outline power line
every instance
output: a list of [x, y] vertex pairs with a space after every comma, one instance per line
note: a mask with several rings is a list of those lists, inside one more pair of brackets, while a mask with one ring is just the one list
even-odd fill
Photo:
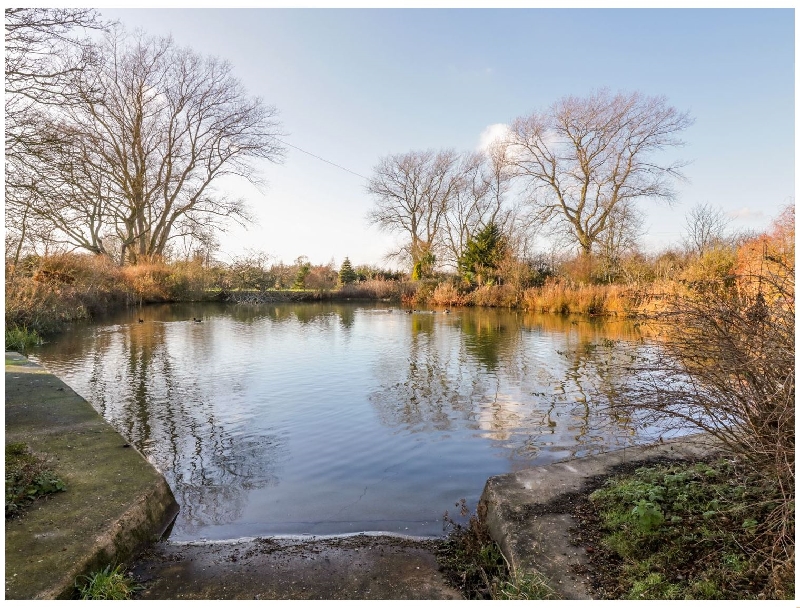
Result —
[[275, 139], [285, 145], [295, 149], [306, 154], [324, 162], [345, 171], [362, 178], [368, 180], [369, 178], [326, 159], [305, 150], [294, 145], [284, 141], [276, 137], [272, 137]]

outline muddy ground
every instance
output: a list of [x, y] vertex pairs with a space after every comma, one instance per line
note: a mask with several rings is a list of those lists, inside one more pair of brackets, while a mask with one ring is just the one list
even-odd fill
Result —
[[142, 588], [136, 595], [136, 599], [377, 599], [462, 599], [461, 593], [448, 584], [437, 563], [434, 552], [439, 541], [410, 539], [396, 537], [359, 535], [350, 537], [313, 539], [305, 541], [267, 538], [235, 543], [178, 544], [162, 543], [155, 545], [129, 569]]

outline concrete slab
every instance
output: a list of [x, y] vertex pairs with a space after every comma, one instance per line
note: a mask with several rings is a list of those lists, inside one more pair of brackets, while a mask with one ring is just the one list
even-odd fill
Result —
[[571, 515], [573, 502], [579, 494], [587, 490], [592, 480], [612, 474], [621, 465], [644, 462], [655, 459], [680, 460], [702, 458], [716, 450], [707, 437], [694, 436], [648, 446], [636, 447], [583, 458], [565, 461], [490, 478], [486, 484], [479, 505], [479, 511], [493, 539], [498, 544], [514, 572], [537, 572], [548, 579], [552, 588], [564, 599], [592, 599], [587, 579], [575, 574], [576, 567], [589, 565], [585, 549], [571, 545], [569, 529], [577, 525]]
[[5, 382], [5, 443], [24, 442], [36, 453], [45, 456], [66, 484], [67, 490], [36, 502], [23, 516], [5, 523], [6, 599], [51, 599], [72, 597], [76, 578], [110, 564], [128, 561], [136, 551], [161, 536], [177, 515], [178, 505], [163, 476], [95, 411], [87, 402], [56, 377], [17, 353], [6, 353]]

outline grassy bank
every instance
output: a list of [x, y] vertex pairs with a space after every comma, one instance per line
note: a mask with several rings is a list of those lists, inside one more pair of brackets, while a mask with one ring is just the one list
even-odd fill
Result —
[[[784, 498], [776, 483], [733, 460], [727, 459], [709, 463], [686, 463], [641, 467], [631, 474], [614, 477], [590, 495], [579, 510], [581, 543], [590, 548], [592, 583], [599, 599], [792, 599], [794, 595], [794, 561], [776, 559], [773, 535], [768, 519]], [[794, 534], [794, 511], [786, 523]]]
[[508, 285], [485, 285], [476, 288], [457, 284], [447, 278], [419, 281], [385, 277], [376, 271], [372, 275], [345, 285], [338, 285], [335, 278], [317, 269], [307, 272], [302, 287], [287, 287], [293, 271], [284, 269], [286, 280], [270, 275], [265, 279], [257, 268], [207, 266], [199, 261], [166, 263], [156, 262], [120, 267], [103, 257], [74, 254], [62, 254], [43, 257], [30, 256], [18, 265], [6, 268], [6, 347], [24, 352], [43, 336], [60, 330], [67, 323], [88, 318], [113, 309], [162, 302], [229, 300], [247, 302], [295, 300], [356, 300], [389, 301], [417, 307], [426, 306], [438, 307], [479, 306], [518, 308], [544, 312], [597, 314], [628, 314], [635, 310], [635, 302], [630, 296], [631, 291], [618, 286], [574, 286], [565, 281], [552, 281], [541, 287], [521, 289]]

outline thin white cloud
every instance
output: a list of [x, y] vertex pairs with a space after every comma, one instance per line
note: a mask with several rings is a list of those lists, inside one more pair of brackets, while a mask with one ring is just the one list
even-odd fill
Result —
[[765, 217], [763, 212], [758, 210], [753, 210], [748, 207], [743, 207], [743, 208], [733, 211], [728, 212], [729, 217], [733, 219], [746, 221], [757, 220], [763, 219]]

